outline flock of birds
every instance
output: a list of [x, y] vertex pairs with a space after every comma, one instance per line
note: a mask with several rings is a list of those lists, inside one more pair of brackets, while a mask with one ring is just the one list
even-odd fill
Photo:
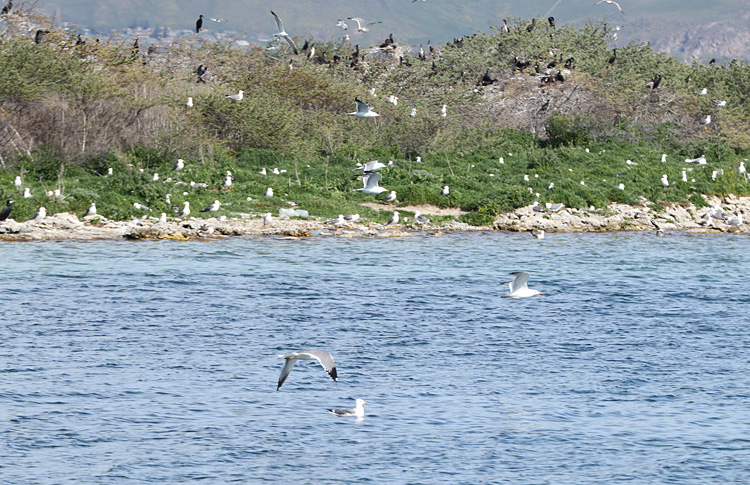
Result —
[[[277, 386], [278, 392], [289, 376], [297, 361], [317, 361], [325, 371], [334, 381], [338, 381], [338, 375], [334, 359], [330, 352], [325, 350], [301, 350], [280, 355], [285, 361], [279, 376]], [[512, 280], [503, 284], [509, 284], [511, 293], [500, 297], [512, 299], [524, 299], [543, 294], [537, 290], [528, 288], [529, 273], [524, 271], [510, 273]], [[361, 419], [365, 416], [364, 405], [369, 404], [357, 397], [354, 408], [331, 408], [326, 410], [337, 416], [350, 416]]]

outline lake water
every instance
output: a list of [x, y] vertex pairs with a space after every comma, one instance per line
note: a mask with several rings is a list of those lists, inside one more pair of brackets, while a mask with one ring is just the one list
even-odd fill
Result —
[[[265, 237], [204, 242], [75, 242], [1, 243], [0, 276], [4, 287], [0, 331], [0, 482], [9, 484], [214, 483], [560, 484], [565, 483], [747, 483], [750, 469], [750, 242], [748, 235], [695, 235], [675, 233], [659, 239], [651, 233], [550, 234], [541, 242], [525, 234], [487, 233], [389, 239], [335, 239], [322, 237], [292, 241]], [[275, 388], [283, 361], [277, 354], [306, 348], [329, 349], [336, 361], [340, 381], [334, 383], [316, 362], [299, 362], [280, 391]], [[507, 272], [529, 270], [529, 285], [545, 294], [526, 300], [508, 300]], [[337, 417], [326, 412], [329, 407], [353, 407], [355, 397], [367, 400], [365, 419]]]

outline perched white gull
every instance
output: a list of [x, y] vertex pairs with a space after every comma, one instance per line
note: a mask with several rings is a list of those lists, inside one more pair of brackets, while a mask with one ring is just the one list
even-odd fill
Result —
[[394, 95], [391, 94], [391, 95], [383, 99], [385, 100], [385, 101], [390, 103], [397, 107], [398, 103], [398, 97]]
[[387, 189], [379, 186], [378, 183], [382, 176], [379, 172], [372, 172], [364, 174], [363, 179], [364, 187], [360, 189], [356, 189], [356, 191], [360, 191], [364, 193], [371, 194], [378, 194], [387, 191]]
[[22, 185], [22, 180], [20, 176], [16, 176], [14, 181], [14, 185], [16, 188], [20, 188]]
[[269, 225], [271, 225], [273, 222], [272, 214], [270, 213], [266, 213], [263, 218], [263, 224], [264, 226]]
[[389, 193], [378, 199], [382, 201], [390, 204], [392, 202], [396, 200], [397, 193], [396, 191], [392, 191]]
[[215, 212], [219, 210], [221, 203], [219, 200], [215, 200], [212, 204], [206, 207], [199, 212]]
[[193, 108], [194, 104], [193, 102], [193, 98], [192, 97], [188, 97], [188, 99], [186, 103], [186, 107], [189, 108]]
[[166, 213], [161, 213], [160, 217], [158, 222], [161, 223], [165, 223], [167, 222]]
[[394, 224], [398, 224], [399, 222], [399, 213], [396, 211], [394, 211], [392, 216], [389, 220], [387, 224], [387, 225]]
[[153, 210], [150, 208], [137, 202], [133, 203], [133, 205], [136, 209], [141, 210], [146, 210], [150, 212]]
[[349, 222], [356, 222], [360, 219], [360, 215], [358, 214], [348, 214], [344, 216], [344, 219]]
[[722, 107], [726, 106], [726, 101], [724, 100], [714, 100], [714, 102], [718, 107]]
[[662, 154], [661, 162], [666, 164], [667, 154]]
[[538, 202], [540, 201], [534, 201], [532, 206], [532, 210], [535, 212], [539, 212], [541, 213], [546, 212], [545, 208]]
[[628, 159], [627, 161], [626, 159], [626, 164], [633, 166], [637, 166], [638, 165], [637, 163], [632, 161], [633, 160]]
[[184, 201], [184, 206], [182, 210], [177, 214], [181, 217], [187, 217], [191, 214], [190, 213], [189, 201]]
[[239, 102], [240, 101], [243, 99], [244, 94], [243, 90], [239, 90], [238, 94], [233, 94], [225, 96], [228, 98]]
[[698, 122], [698, 124], [703, 125], [704, 129], [708, 130], [707, 126], [711, 123], [711, 116], [709, 115], [707, 115], [704, 119]]
[[417, 109], [416, 108], [412, 108], [411, 111], [410, 115], [411, 117], [415, 117], [417, 112]]
[[273, 188], [269, 187], [266, 191], [264, 195], [266, 197], [273, 197], [274, 193]]
[[414, 218], [416, 223], [421, 225], [423, 224], [427, 224], [431, 222], [431, 220], [420, 213], [420, 211], [415, 211], [414, 216]]
[[708, 91], [707, 88], [703, 88], [699, 93], [699, 95], [706, 95]]
[[234, 178], [232, 175], [230, 171], [227, 171], [224, 182], [222, 184], [223, 187], [227, 188], [231, 187]]
[[691, 159], [685, 159], [685, 163], [689, 163], [699, 165], [706, 165], [707, 163], [707, 159], [706, 161], [705, 155], [700, 155], [702, 156], [697, 158]]
[[27, 186], [24, 190], [23, 198], [31, 198], [33, 197], [31, 193], [29, 188]]
[[263, 175], [267, 175], [267, 171], [265, 167], [263, 167], [261, 171], [258, 172], [258, 173]]
[[727, 225], [739, 225], [743, 224], [743, 222], [742, 213], [736, 212], [735, 211], [735, 216], [730, 218], [725, 221]]
[[447, 104], [444, 104], [442, 107], [440, 112], [441, 116], [441, 117], [446, 118], [447, 116]]
[[345, 222], [344, 216], [343, 214], [339, 214], [337, 218], [330, 220], [326, 221], [325, 224], [328, 224], [338, 226], [343, 225]]
[[283, 38], [291, 47], [294, 54], [299, 54], [296, 46], [290, 37], [286, 32], [282, 20], [272, 11], [271, 11], [276, 23], [278, 30], [278, 32], [272, 35], [278, 38]]
[[96, 204], [92, 202], [90, 206], [84, 216], [95, 215], [97, 214], [97, 210], [95, 205]]
[[665, 187], [668, 187], [669, 185], [667, 174], [663, 174], [661, 178], [661, 185]]
[[539, 291], [528, 288], [527, 283], [529, 277], [529, 273], [524, 271], [519, 272], [514, 272], [510, 273], [513, 277], [513, 281], [507, 282], [510, 286], [510, 295], [501, 296], [501, 298], [521, 299], [528, 298], [537, 295], [543, 295]]
[[364, 172], [373, 172], [381, 168], [385, 168], [386, 165], [376, 160], [373, 160], [353, 169], [355, 171], [360, 169]]
[[446, 187], [445, 185], [441, 191], [441, 195], [445, 196], [449, 195], [450, 191], [449, 187], [447, 184]]
[[184, 169], [184, 160], [180, 158], [178, 158], [173, 168], [174, 171], [179, 171], [183, 169]]
[[372, 106], [362, 101], [355, 97], [356, 107], [357, 105], [357, 111], [346, 114], [352, 115], [359, 118], [370, 118], [380, 116], [380, 115], [373, 111]]
[[369, 26], [381, 23], [383, 22], [377, 21], [367, 23], [366, 24], [364, 19], [355, 17], [349, 17], [348, 20], [352, 20], [356, 22], [357, 24], [357, 31], [360, 32], [368, 32], [369, 30]]
[[154, 173], [152, 179], [152, 181], [157, 181], [159, 180], [159, 176], [158, 173]]
[[556, 204], [550, 203], [546, 203], [546, 208], [551, 211], [553, 212], [557, 212], [564, 208], [564, 204], [560, 203], [554, 203]]
[[353, 416], [357, 418], [363, 418], [365, 413], [364, 410], [363, 405], [368, 404], [368, 403], [361, 399], [356, 399], [356, 404], [355, 408], [345, 408], [331, 409], [327, 409], [327, 411], [335, 415], [340, 416]]
[[334, 359], [328, 351], [320, 350], [302, 350], [279, 356], [286, 360], [278, 381], [277, 391], [285, 381], [292, 370], [297, 360], [317, 360], [334, 381], [337, 381], [337, 374]]

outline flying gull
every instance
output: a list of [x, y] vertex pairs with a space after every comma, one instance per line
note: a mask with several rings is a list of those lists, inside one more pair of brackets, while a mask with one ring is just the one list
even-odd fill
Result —
[[357, 98], [355, 98], [356, 103], [357, 111], [350, 113], [346, 114], [352, 115], [359, 118], [370, 118], [380, 116], [380, 115], [373, 111], [372, 106], [362, 101]]
[[327, 411], [337, 416], [353, 416], [357, 418], [364, 418], [364, 410], [363, 405], [368, 404], [368, 403], [361, 399], [356, 399], [356, 408], [349, 408], [327, 409]]
[[369, 31], [368, 27], [372, 25], [382, 23], [380, 21], [365, 23], [365, 20], [361, 18], [353, 17], [349, 17], [348, 20], [352, 20], [356, 22], [358, 27], [357, 26], [357, 31], [360, 32], [367, 32]]
[[338, 24], [337, 22], [336, 27], [342, 27], [344, 31], [348, 29], [348, 25], [343, 21], [344, 20], [338, 19]]
[[387, 167], [386, 165], [376, 160], [373, 160], [353, 169], [354, 170], [363, 170], [363, 172], [373, 172], [381, 168]]
[[527, 283], [529, 277], [529, 273], [524, 271], [514, 272], [509, 273], [513, 276], [513, 281], [507, 282], [510, 286], [510, 295], [501, 296], [501, 298], [521, 299], [528, 298], [537, 295], [543, 295], [539, 291], [528, 288]]
[[272, 11], [271, 11], [276, 23], [278, 30], [278, 32], [272, 35], [278, 38], [283, 38], [290, 46], [295, 55], [298, 54], [297, 48], [293, 41], [287, 33], [284, 28], [282, 20]]
[[292, 370], [297, 360], [317, 360], [334, 381], [337, 381], [337, 374], [334, 359], [328, 351], [320, 350], [302, 350], [290, 353], [285, 355], [280, 355], [286, 360], [281, 372], [278, 383], [277, 392], [285, 381]]
[[623, 15], [624, 15], [624, 13], [621, 7], [618, 3], [613, 0], [601, 0], [595, 4], [596, 5], [600, 5], [598, 4], [605, 3], [610, 4], [616, 6]]
[[378, 183], [382, 176], [379, 172], [372, 172], [370, 173], [366, 173], [363, 178], [364, 187], [356, 190], [364, 193], [371, 194], [378, 194], [388, 190], [387, 189], [379, 186]]

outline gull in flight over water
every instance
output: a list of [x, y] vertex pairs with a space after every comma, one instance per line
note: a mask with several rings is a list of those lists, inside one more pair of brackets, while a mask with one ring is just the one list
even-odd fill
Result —
[[503, 298], [519, 299], [528, 298], [537, 295], [542, 295], [542, 293], [536, 290], [528, 288], [527, 283], [529, 277], [529, 273], [524, 271], [519, 272], [512, 272], [509, 274], [513, 276], [513, 281], [507, 282], [510, 286], [510, 295], [500, 296]]
[[348, 29], [348, 25], [343, 21], [344, 20], [338, 19], [338, 24], [337, 22], [336, 27], [342, 27], [343, 30], [347, 30]]
[[356, 22], [358, 27], [357, 26], [357, 31], [360, 32], [367, 32], [369, 31], [368, 27], [371, 25], [382, 23], [380, 21], [365, 23], [364, 19], [355, 17], [349, 17], [348, 20], [352, 20]]
[[298, 54], [297, 48], [293, 41], [287, 33], [284, 28], [282, 20], [272, 11], [271, 12], [277, 24], [278, 32], [273, 35], [278, 38], [284, 38], [291, 48], [294, 54]]
[[327, 409], [327, 411], [337, 416], [353, 416], [357, 418], [364, 418], [364, 410], [363, 405], [368, 404], [368, 403], [361, 399], [356, 399], [356, 404], [355, 408], [345, 408], [331, 409]]
[[356, 106], [358, 111], [346, 114], [352, 115], [359, 118], [369, 118], [381, 116], [372, 110], [372, 106], [362, 101], [355, 97]]
[[612, 0], [601, 0], [595, 4], [596, 5], [600, 5], [598, 4], [605, 3], [610, 4], [616, 6], [623, 15], [624, 15], [624, 13], [620, 5], [616, 2]]
[[328, 351], [320, 350], [302, 350], [279, 356], [285, 358], [285, 363], [280, 375], [278, 382], [277, 390], [279, 390], [292, 370], [297, 360], [317, 360], [334, 381], [337, 381], [337, 374], [334, 359]]

